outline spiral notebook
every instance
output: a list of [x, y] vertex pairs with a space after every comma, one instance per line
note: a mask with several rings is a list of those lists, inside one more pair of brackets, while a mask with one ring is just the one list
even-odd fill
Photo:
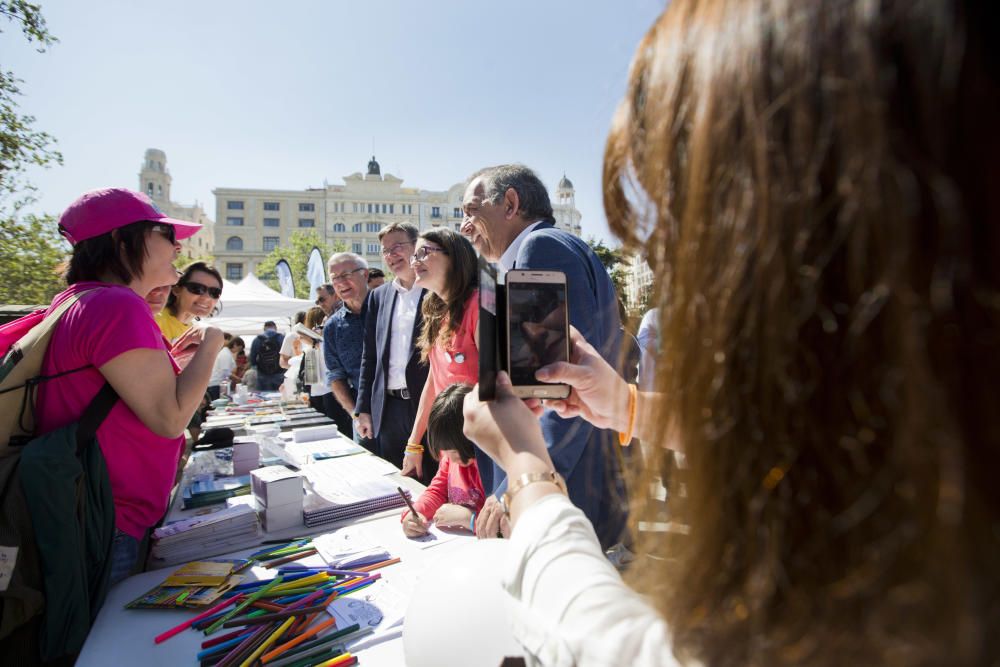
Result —
[[404, 501], [396, 490], [397, 483], [387, 478], [388, 474], [399, 471], [392, 464], [373, 456], [356, 455], [317, 461], [303, 469], [308, 488], [303, 505], [304, 522], [308, 527], [365, 516], [387, 509], [404, 507]]

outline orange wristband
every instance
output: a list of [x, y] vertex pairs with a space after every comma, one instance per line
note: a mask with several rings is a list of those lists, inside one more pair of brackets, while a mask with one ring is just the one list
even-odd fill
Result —
[[619, 444], [622, 446], [629, 446], [632, 440], [632, 435], [634, 431], [637, 408], [637, 386], [633, 384], [628, 384], [629, 392], [629, 416], [627, 430], [619, 433]]

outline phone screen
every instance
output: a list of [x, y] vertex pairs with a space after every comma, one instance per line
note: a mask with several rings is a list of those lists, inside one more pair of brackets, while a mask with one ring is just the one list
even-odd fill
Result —
[[508, 317], [509, 363], [511, 380], [514, 385], [534, 385], [541, 384], [535, 377], [535, 370], [553, 362], [567, 360], [567, 335], [566, 288], [564, 283], [511, 282], [507, 284]]

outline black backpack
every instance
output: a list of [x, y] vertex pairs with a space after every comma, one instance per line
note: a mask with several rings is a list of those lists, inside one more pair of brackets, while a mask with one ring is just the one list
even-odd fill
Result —
[[268, 336], [262, 333], [257, 359], [257, 366], [259, 374], [272, 375], [283, 372], [283, 370], [280, 365], [280, 348], [283, 341], [283, 337], [279, 335]]

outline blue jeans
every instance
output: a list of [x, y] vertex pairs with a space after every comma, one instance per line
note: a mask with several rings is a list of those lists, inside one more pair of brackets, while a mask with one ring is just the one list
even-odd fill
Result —
[[257, 389], [261, 391], [277, 391], [284, 379], [284, 371], [274, 374], [265, 374], [258, 371], [257, 378]]
[[117, 529], [113, 541], [111, 559], [112, 557], [112, 568], [110, 576], [109, 586], [114, 584], [131, 575], [137, 563], [140, 543], [137, 539]]

